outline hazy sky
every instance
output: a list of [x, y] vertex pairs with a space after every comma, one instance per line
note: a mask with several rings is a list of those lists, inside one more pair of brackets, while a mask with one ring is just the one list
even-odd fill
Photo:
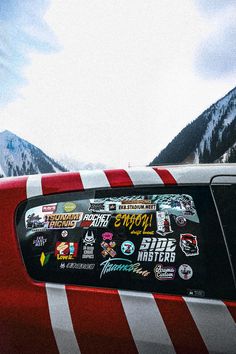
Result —
[[236, 85], [236, 1], [223, 0], [52, 0], [0, 0], [0, 111], [1, 123], [0, 130], [8, 129], [42, 149], [51, 156], [67, 155], [82, 161], [102, 162], [114, 167], [148, 164], [173, 138], [184, 127], [213, 103], [224, 95]]

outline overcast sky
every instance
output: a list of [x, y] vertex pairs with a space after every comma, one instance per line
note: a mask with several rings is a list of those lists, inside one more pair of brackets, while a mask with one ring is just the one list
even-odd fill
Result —
[[67, 155], [82, 161], [101, 162], [113, 167], [127, 167], [128, 163], [133, 166], [148, 164], [187, 124], [193, 120], [212, 104], [236, 86], [236, 1], [231, 0], [89, 0], [0, 0], [0, 111], [1, 123], [0, 130], [9, 130], [39, 147], [52, 157]]

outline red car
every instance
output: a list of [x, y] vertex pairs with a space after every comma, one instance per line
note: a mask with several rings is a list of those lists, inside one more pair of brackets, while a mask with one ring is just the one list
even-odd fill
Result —
[[236, 228], [235, 224], [236, 186], [236, 164], [190, 165], [121, 170], [83, 171], [76, 173], [65, 173], [0, 179], [0, 194], [2, 209], [0, 215], [0, 277], [1, 281], [0, 302], [0, 327], [1, 353], [86, 353], [187, 353], [236, 353], [236, 289], [235, 285], [236, 263]]

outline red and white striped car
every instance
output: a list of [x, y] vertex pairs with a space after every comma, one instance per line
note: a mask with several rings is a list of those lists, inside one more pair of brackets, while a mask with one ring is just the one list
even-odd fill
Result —
[[235, 285], [236, 261], [236, 165], [232, 164], [157, 167], [123, 170], [83, 171], [76, 173], [67, 173], [6, 178], [0, 180], [1, 211], [0, 216], [0, 277], [1, 281], [0, 302], [0, 325], [1, 353], [66, 353], [151, 353], [236, 353], [236, 290]]

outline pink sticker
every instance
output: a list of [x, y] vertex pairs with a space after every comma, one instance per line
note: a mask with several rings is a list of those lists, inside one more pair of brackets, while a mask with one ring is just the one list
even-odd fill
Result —
[[106, 232], [102, 234], [102, 237], [104, 241], [107, 240], [112, 240], [113, 236], [113, 234], [109, 232]]

